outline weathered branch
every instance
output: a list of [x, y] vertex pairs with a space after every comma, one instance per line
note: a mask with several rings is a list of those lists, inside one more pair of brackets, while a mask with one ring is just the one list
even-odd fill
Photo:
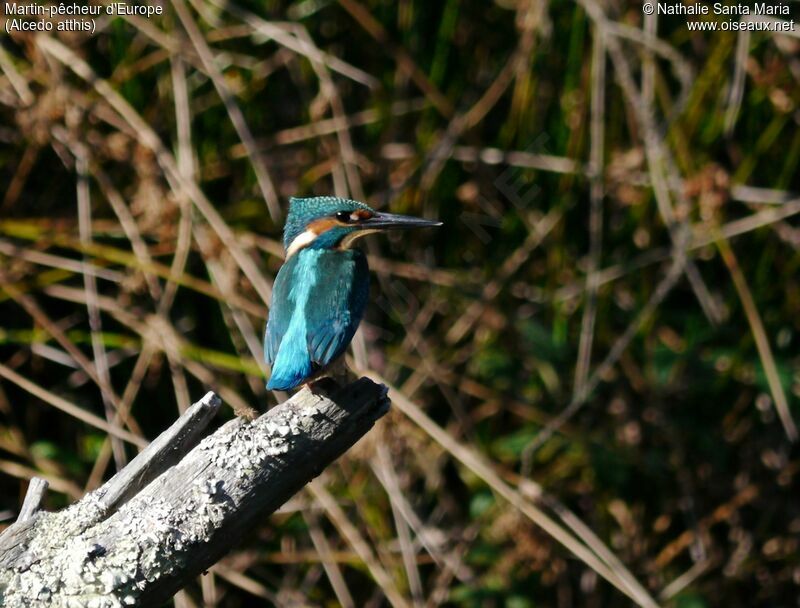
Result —
[[31, 478], [28, 489], [18, 516], [18, 522], [24, 522], [30, 520], [39, 510], [49, 485], [46, 480], [39, 478]]
[[0, 605], [7, 607], [48, 605], [89, 606], [159, 605], [231, 549], [258, 519], [274, 511], [365, 434], [390, 406], [384, 387], [364, 378], [326, 397], [306, 389], [252, 422], [235, 418], [198, 443], [200, 433], [219, 408], [220, 399], [210, 392], [109, 482], [63, 511], [51, 513], [36, 510], [44, 489], [38, 483], [30, 494], [30, 506], [22, 517], [0, 536]]

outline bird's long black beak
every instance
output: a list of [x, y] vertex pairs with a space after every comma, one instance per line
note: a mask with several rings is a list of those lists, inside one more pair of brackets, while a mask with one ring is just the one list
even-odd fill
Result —
[[437, 227], [442, 225], [442, 222], [436, 221], [432, 221], [416, 217], [394, 214], [376, 212], [371, 218], [360, 221], [359, 226], [363, 229], [405, 229], [416, 228]]

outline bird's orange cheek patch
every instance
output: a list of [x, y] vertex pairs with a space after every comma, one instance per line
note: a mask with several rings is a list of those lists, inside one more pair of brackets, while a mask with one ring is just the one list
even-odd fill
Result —
[[321, 218], [323, 219], [316, 220], [312, 222], [307, 226], [307, 230], [319, 235], [331, 229], [340, 225], [340, 223], [333, 219], [329, 218]]

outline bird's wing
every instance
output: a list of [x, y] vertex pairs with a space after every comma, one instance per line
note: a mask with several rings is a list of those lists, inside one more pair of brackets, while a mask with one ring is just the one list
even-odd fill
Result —
[[332, 252], [319, 250], [307, 250], [290, 257], [280, 270], [273, 287], [273, 300], [265, 337], [265, 357], [272, 370], [268, 387], [286, 389], [297, 385], [334, 360], [345, 351], [360, 322], [368, 299], [369, 273], [365, 256], [359, 251]]
[[311, 359], [318, 367], [325, 367], [344, 352], [352, 339], [362, 318], [368, 298], [369, 286], [369, 271], [364, 254], [357, 250], [349, 250], [344, 252], [328, 252], [320, 257], [318, 263], [319, 273], [312, 297], [306, 307], [307, 344]]
[[265, 358], [270, 367], [274, 367], [281, 342], [289, 326], [295, 308], [288, 299], [293, 272], [297, 264], [298, 256], [292, 256], [280, 269], [273, 286], [272, 299], [266, 331], [264, 346]]

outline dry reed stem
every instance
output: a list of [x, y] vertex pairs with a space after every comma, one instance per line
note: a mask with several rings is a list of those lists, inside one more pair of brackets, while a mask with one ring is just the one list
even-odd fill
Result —
[[722, 257], [729, 271], [749, 324], [767, 380], [773, 400], [774, 405], [788, 440], [795, 443], [798, 439], [798, 431], [790, 412], [788, 402], [777, 368], [770, 344], [762, 321], [750, 289], [738, 263], [737, 259], [727, 240], [720, 238], [716, 243]]

